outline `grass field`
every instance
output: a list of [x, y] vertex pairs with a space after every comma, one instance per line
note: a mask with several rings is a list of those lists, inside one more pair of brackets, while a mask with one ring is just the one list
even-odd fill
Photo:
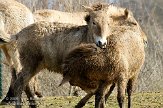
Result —
[[[150, 92], [148, 93], [141, 93], [133, 94], [132, 99], [132, 108], [163, 108], [163, 92]], [[76, 97], [70, 96], [62, 97], [58, 96], [60, 97], [45, 97], [41, 99], [37, 100], [38, 108], [74, 108], [74, 106], [78, 103], [81, 98], [82, 97]], [[116, 100], [116, 96], [110, 96], [106, 104], [106, 108], [108, 107], [111, 108], [118, 108], [118, 104]], [[89, 101], [84, 108], [94, 108], [94, 97], [92, 97]], [[6, 105], [4, 106], [0, 106], [0, 108], [11, 108], [15, 107], [10, 105]], [[28, 108], [28, 106], [27, 105], [24, 105], [23, 108]], [[25, 104], [28, 103], [24, 101]], [[127, 100], [127, 97], [126, 98]], [[126, 105], [127, 107], [127, 104]]]

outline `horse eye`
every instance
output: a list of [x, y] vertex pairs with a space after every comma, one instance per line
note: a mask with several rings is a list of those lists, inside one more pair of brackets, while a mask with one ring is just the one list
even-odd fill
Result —
[[95, 21], [94, 23], [93, 21], [93, 25], [96, 25]]

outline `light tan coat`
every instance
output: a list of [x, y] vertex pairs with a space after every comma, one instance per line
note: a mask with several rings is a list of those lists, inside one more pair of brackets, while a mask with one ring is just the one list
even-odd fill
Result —
[[[0, 0], [0, 37], [4, 39], [4, 41], [6, 41], [11, 38], [12, 38], [12, 36], [19, 32], [22, 29], [35, 22], [34, 21], [34, 20], [32, 12], [25, 6], [22, 4], [14, 0]], [[17, 51], [16, 50], [15, 44], [11, 43], [9, 44], [7, 44], [1, 45], [1, 48], [4, 53], [7, 60], [7, 63], [6, 63], [11, 69], [11, 70], [15, 69], [16, 71], [20, 71], [21, 69], [20, 63], [18, 55], [19, 55]], [[12, 78], [10, 87], [13, 86], [12, 81], [13, 80]], [[13, 77], [15, 75], [13, 71], [11, 73]]]
[[79, 25], [86, 25], [86, 21], [84, 20], [85, 16], [89, 13], [85, 12], [74, 12], [72, 13], [68, 12], [64, 12], [55, 10], [51, 10], [45, 9], [43, 10], [37, 10], [37, 11], [33, 13], [35, 20], [35, 22], [42, 21], [56, 22], [63, 23], [67, 23]]
[[[23, 28], [33, 23], [34, 23], [33, 15], [29, 9], [25, 6], [18, 2], [14, 0], [0, 0], [0, 28], [1, 32], [5, 32], [7, 34], [8, 38], [13, 35], [17, 33]], [[4, 50], [7, 60], [9, 63], [9, 65], [14, 67], [18, 71], [20, 70], [20, 66], [19, 68], [16, 58], [17, 59], [16, 55], [15, 54], [15, 49], [9, 45], [5, 45], [1, 48]], [[14, 65], [13, 63], [14, 61]]]

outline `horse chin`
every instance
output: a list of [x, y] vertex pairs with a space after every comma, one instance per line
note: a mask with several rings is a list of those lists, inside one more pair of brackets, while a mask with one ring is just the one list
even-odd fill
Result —
[[108, 44], [100, 45], [97, 43], [96, 42], [96, 46], [102, 49], [106, 49], [107, 45]]
[[99, 48], [103, 49], [107, 49], [106, 48], [107, 45], [103, 45]]

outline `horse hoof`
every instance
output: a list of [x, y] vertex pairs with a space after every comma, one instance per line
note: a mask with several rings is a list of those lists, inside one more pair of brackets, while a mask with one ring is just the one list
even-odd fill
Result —
[[39, 92], [35, 92], [35, 94], [37, 97], [38, 98], [42, 98], [44, 96]]
[[0, 105], [6, 105], [10, 103], [10, 100], [9, 100], [5, 98], [0, 102]]

